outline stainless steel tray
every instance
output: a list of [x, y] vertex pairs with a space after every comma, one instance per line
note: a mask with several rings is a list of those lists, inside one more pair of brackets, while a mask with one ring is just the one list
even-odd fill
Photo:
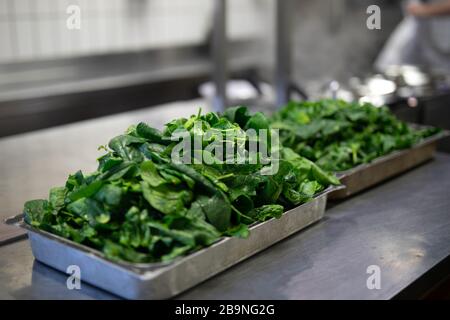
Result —
[[266, 248], [317, 221], [323, 217], [326, 205], [327, 195], [331, 192], [344, 186], [332, 186], [323, 191], [310, 201], [284, 213], [280, 219], [273, 219], [250, 226], [250, 235], [247, 239], [233, 238], [226, 237], [221, 239], [212, 245], [168, 263], [146, 264], [118, 263], [107, 260], [101, 252], [50, 233], [35, 228], [25, 223], [21, 220], [15, 223], [27, 229], [33, 254], [36, 259], [64, 273], [69, 265], [77, 265], [81, 272], [81, 280], [125, 298], [132, 299], [160, 299], [172, 297]]
[[[375, 185], [387, 179], [395, 176], [426, 161], [433, 158], [439, 140], [450, 135], [449, 131], [441, 131], [441, 132], [427, 138], [407, 149], [394, 151], [384, 156], [375, 159], [369, 163], [360, 165], [345, 171], [337, 172], [336, 175], [346, 188], [334, 192], [329, 195], [330, 200], [344, 199], [363, 190]], [[414, 125], [414, 127], [420, 128], [425, 126]]]

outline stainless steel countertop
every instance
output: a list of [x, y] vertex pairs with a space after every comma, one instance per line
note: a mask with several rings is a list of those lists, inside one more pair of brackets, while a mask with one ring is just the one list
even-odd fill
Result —
[[[303, 231], [298, 233], [177, 297], [183, 299], [246, 299], [250, 298], [261, 299], [388, 299], [393, 297], [450, 255], [450, 155], [438, 154], [436, 159], [385, 183], [343, 202], [334, 205], [327, 210], [325, 219]], [[190, 101], [74, 124], [8, 138], [0, 140], [0, 198], [2, 206], [0, 218], [19, 213], [24, 200], [45, 196], [49, 187], [62, 184], [68, 173], [79, 169], [90, 170], [95, 168], [94, 159], [101, 153], [95, 149], [99, 144], [105, 144], [109, 138], [124, 131], [129, 124], [144, 120], [158, 127], [175, 116], [186, 116], [195, 112], [196, 107], [202, 105], [203, 101]], [[67, 299], [116, 298], [83, 282], [81, 290], [67, 290], [66, 285], [66, 275], [53, 270], [34, 260], [26, 239], [18, 242], [0, 247], [0, 298], [63, 298]], [[381, 290], [370, 290], [365, 286], [368, 275], [365, 270], [371, 265], [378, 265], [381, 270]]]

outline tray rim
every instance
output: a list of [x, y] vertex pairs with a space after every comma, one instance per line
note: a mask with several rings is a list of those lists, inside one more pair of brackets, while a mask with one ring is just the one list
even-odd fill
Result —
[[[36, 234], [49, 240], [54, 241], [90, 256], [92, 258], [97, 259], [113, 267], [118, 268], [139, 276], [145, 275], [147, 273], [158, 273], [163, 271], [193, 257], [214, 246], [220, 245], [221, 243], [230, 239], [235, 239], [232, 237], [222, 236], [210, 245], [193, 251], [186, 255], [181, 256], [166, 262], [140, 263], [135, 263], [124, 261], [114, 261], [107, 258], [105, 256], [101, 251], [82, 244], [77, 243], [71, 240], [41, 229], [31, 226], [23, 220], [24, 213], [5, 219], [5, 223], [15, 225], [26, 230], [29, 232]], [[310, 201], [303, 203], [284, 212], [283, 213], [280, 219], [286, 214], [307, 205], [313, 201], [335, 191], [346, 188], [342, 183], [341, 185], [331, 185], [314, 196]], [[263, 222], [256, 222], [248, 226], [250, 232], [255, 228], [263, 224], [267, 224], [276, 218], [272, 218]]]
[[[341, 180], [376, 164], [388, 161], [399, 156], [406, 154], [412, 150], [413, 150], [438, 141], [446, 137], [450, 136], [450, 130], [442, 130], [433, 135], [421, 140], [417, 143], [409, 147], [404, 149], [394, 150], [386, 154], [376, 158], [369, 162], [361, 164], [346, 170], [333, 172], [342, 183], [344, 182]], [[421, 128], [434, 128], [431, 126], [422, 125], [416, 124], [408, 124], [411, 126], [418, 129]]]

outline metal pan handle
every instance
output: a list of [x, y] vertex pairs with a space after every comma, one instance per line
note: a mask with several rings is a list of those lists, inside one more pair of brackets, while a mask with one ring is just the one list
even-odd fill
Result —
[[8, 225], [14, 226], [18, 226], [19, 227], [21, 223], [22, 223], [24, 218], [24, 213], [16, 215], [15, 216], [9, 217], [3, 220], [4, 223]]

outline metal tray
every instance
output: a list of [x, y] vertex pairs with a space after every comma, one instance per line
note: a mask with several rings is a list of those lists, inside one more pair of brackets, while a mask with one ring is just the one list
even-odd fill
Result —
[[344, 188], [343, 186], [331, 186], [317, 195], [314, 199], [284, 213], [280, 219], [272, 219], [265, 222], [257, 223], [250, 226], [250, 236], [246, 239], [227, 237], [219, 240], [214, 244], [168, 263], [137, 264], [129, 263], [118, 263], [107, 260], [101, 252], [26, 224], [20, 216], [11, 219], [9, 223], [15, 223], [27, 230], [33, 255], [38, 260], [64, 273], [71, 264], [80, 267], [81, 280], [125, 298], [132, 299], [160, 299], [172, 297], [266, 248], [313, 223], [318, 221], [323, 217], [326, 205], [327, 195], [334, 190]]
[[[450, 135], [450, 131], [442, 131], [425, 139], [413, 146], [407, 149], [395, 151], [375, 159], [369, 163], [360, 165], [345, 171], [337, 172], [336, 175], [346, 188], [334, 192], [329, 195], [329, 200], [334, 200], [343, 199], [355, 194], [365, 189], [375, 185], [389, 178], [393, 177], [426, 161], [433, 158], [439, 140]], [[427, 126], [412, 125], [417, 128], [424, 128]]]

